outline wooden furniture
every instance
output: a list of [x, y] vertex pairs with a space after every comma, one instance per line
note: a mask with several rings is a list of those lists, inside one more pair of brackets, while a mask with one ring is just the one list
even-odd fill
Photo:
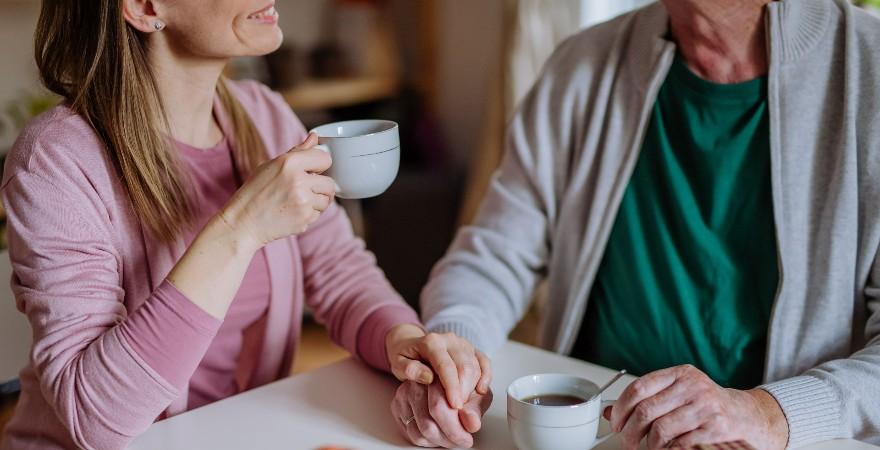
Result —
[[400, 86], [400, 80], [394, 76], [361, 76], [359, 77], [350, 77], [307, 80], [281, 92], [285, 100], [294, 111], [311, 111], [352, 106], [388, 98], [397, 94]]

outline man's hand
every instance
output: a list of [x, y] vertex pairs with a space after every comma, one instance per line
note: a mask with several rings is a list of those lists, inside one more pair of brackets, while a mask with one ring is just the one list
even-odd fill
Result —
[[470, 448], [473, 444], [472, 434], [477, 432], [481, 427], [481, 418], [491, 404], [493, 395], [490, 389], [485, 395], [473, 392], [460, 410], [452, 409], [446, 400], [443, 387], [437, 381], [427, 386], [407, 380], [398, 387], [391, 405], [392, 414], [402, 435], [415, 445], [423, 447]]
[[641, 377], [628, 386], [611, 410], [610, 419], [612, 430], [620, 434], [624, 450], [636, 450], [642, 438], [647, 438], [647, 444], [650, 449], [722, 442], [727, 441], [744, 440], [757, 449], [780, 450], [785, 448], [788, 438], [788, 424], [778, 404], [770, 394], [760, 389], [744, 391], [723, 388], [714, 383], [707, 375], [690, 365], [685, 365], [657, 371]]
[[420, 328], [414, 325], [405, 324], [394, 327], [386, 336], [386, 352], [393, 374], [401, 381], [411, 380], [423, 384], [432, 384], [435, 380], [435, 372], [444, 389], [444, 394], [451, 408], [460, 409], [474, 390], [481, 394], [487, 394], [492, 377], [490, 360], [465, 339], [451, 333], [440, 334], [434, 333], [426, 333]]

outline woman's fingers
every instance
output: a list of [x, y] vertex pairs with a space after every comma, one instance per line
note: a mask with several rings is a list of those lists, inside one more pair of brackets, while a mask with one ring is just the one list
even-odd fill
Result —
[[329, 154], [320, 150], [313, 148], [304, 149], [297, 147], [279, 157], [286, 170], [293, 171], [301, 171], [311, 173], [322, 173], [328, 169], [332, 164], [332, 159]]
[[432, 370], [427, 366], [421, 362], [398, 355], [392, 363], [392, 372], [397, 379], [401, 381], [413, 381], [422, 384], [429, 384], [433, 382], [434, 375]]
[[313, 208], [319, 212], [323, 212], [329, 208], [333, 201], [331, 197], [323, 194], [316, 194], [313, 203]]
[[428, 394], [427, 405], [431, 416], [437, 424], [446, 437], [460, 447], [465, 448], [470, 448], [473, 444], [473, 438], [469, 432], [463, 426], [459, 418], [459, 413], [457, 410], [450, 408], [445, 396], [444, 388], [438, 384], [434, 383], [426, 388]]
[[414, 414], [409, 402], [409, 396], [414, 394], [412, 391], [413, 383], [404, 383], [399, 386], [391, 403], [391, 413], [399, 431], [408, 441], [414, 445], [425, 447], [431, 446], [429, 442], [420, 434], [417, 427], [414, 423]]
[[316, 133], [309, 133], [304, 141], [288, 150], [288, 153], [292, 152], [296, 152], [313, 148], [314, 146], [318, 144], [319, 138]]
[[310, 175], [310, 187], [312, 192], [330, 197], [335, 196], [336, 192], [336, 183], [329, 177], [322, 175], [312, 174], [314, 175]]
[[434, 445], [446, 448], [453, 448], [457, 445], [449, 440], [439, 427], [430, 414], [428, 408], [427, 389], [423, 388], [417, 390], [413, 388], [412, 392], [419, 394], [409, 395], [409, 402], [413, 415], [413, 420], [416, 424], [419, 431], [420, 435], [430, 443]]

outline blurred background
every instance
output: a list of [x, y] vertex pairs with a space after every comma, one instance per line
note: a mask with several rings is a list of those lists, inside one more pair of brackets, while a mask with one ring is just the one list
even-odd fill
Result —
[[[471, 220], [490, 177], [501, 157], [505, 124], [558, 42], [578, 30], [645, 4], [649, 0], [278, 0], [276, 5], [285, 37], [283, 48], [265, 57], [234, 60], [227, 69], [228, 77], [258, 79], [280, 92], [308, 128], [331, 121], [358, 118], [381, 118], [399, 121], [402, 141], [402, 165], [398, 178], [388, 192], [377, 198], [344, 203], [359, 234], [363, 237], [393, 284], [412, 305], [418, 308], [418, 295], [434, 263], [442, 256], [458, 226]], [[39, 0], [0, 0], [0, 137], [0, 159], [5, 156], [25, 122], [58, 102], [41, 88], [34, 63], [32, 38], [40, 7]], [[0, 429], [15, 400], [17, 371], [25, 365], [30, 344], [30, 328], [17, 310], [7, 283], [11, 272], [6, 252], [0, 252]], [[294, 372], [304, 371], [347, 356], [330, 343], [321, 327], [308, 321]], [[530, 343], [541, 302], [537, 303], [513, 337]], [[0, 204], [0, 248], [5, 248], [4, 215]], [[862, 6], [877, 10], [880, 0], [861, 0]]]

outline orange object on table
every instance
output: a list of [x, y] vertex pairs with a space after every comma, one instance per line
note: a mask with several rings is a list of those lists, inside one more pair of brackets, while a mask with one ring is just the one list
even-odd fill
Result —
[[735, 441], [731, 442], [710, 444], [700, 444], [689, 447], [673, 447], [669, 450], [755, 450], [753, 447], [744, 441]]

